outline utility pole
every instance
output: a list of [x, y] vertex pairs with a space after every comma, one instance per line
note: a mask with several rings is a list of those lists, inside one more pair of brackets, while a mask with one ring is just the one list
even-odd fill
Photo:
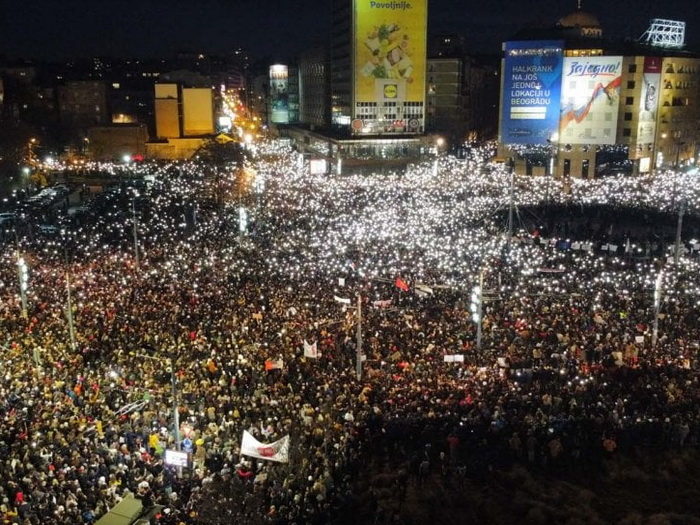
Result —
[[136, 211], [136, 193], [132, 197], [133, 233], [134, 252], [135, 262], [135, 268], [138, 272], [139, 268], [139, 256], [138, 239], [138, 235], [137, 231], [138, 225]]
[[686, 201], [685, 196], [682, 195], [679, 209], [677, 226], [675, 243], [674, 254], [674, 262], [677, 267], [680, 258], [681, 248], [681, 237], [683, 221], [683, 217], [685, 210]]
[[71, 291], [70, 272], [69, 268], [66, 268], [66, 281], [67, 303], [67, 318], [69, 326], [70, 347], [73, 352], [76, 348], [75, 331], [73, 319], [72, 306]]
[[481, 268], [479, 275], [479, 283], [472, 292], [470, 309], [472, 313], [472, 318], [476, 325], [477, 331], [477, 336], [476, 343], [477, 351], [480, 351], [482, 346], [482, 327], [483, 305], [483, 290], [485, 269]]
[[70, 347], [72, 351], [76, 351], [76, 346], [75, 331], [72, 308], [72, 297], [70, 275], [70, 269], [67, 252], [67, 240], [68, 238], [66, 230], [62, 230], [64, 246], [64, 260], [66, 268], [65, 270], [66, 288], [66, 313], [69, 329]]
[[663, 290], [662, 291], [663, 283], [663, 270], [661, 270], [658, 275], [656, 281], [654, 296], [654, 320], [652, 338], [652, 348], [656, 349], [656, 345], [658, 340], [658, 324], [660, 311], [661, 301]]
[[15, 221], [15, 230], [16, 252], [17, 262], [18, 280], [20, 293], [21, 307], [21, 316], [26, 320], [28, 316], [27, 311], [27, 296], [28, 276], [27, 265], [21, 254], [17, 229], [16, 218]]
[[357, 302], [357, 316], [356, 339], [356, 368], [357, 378], [359, 382], [362, 377], [362, 322], [361, 299], [361, 294], [358, 293]]
[[180, 434], [179, 430], [180, 424], [178, 406], [177, 383], [175, 369], [175, 362], [171, 354], [169, 357], [171, 377], [171, 385], [173, 401], [172, 411], [173, 409], [174, 431], [174, 435], [177, 451], [181, 450]]
[[509, 199], [508, 227], [508, 235], [506, 243], [507, 247], [510, 248], [511, 241], [513, 234], [513, 223], [514, 201], [514, 160], [511, 158], [509, 163], [510, 167]]

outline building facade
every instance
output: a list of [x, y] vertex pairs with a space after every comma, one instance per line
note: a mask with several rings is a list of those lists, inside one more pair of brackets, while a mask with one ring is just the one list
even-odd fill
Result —
[[700, 138], [700, 57], [683, 49], [682, 45], [673, 47], [605, 39], [598, 18], [579, 10], [560, 19], [556, 27], [526, 30], [504, 45], [499, 126], [499, 155], [513, 160], [516, 171], [525, 174], [551, 174], [558, 177], [590, 177], [612, 173], [647, 174], [658, 168], [696, 163]]
[[84, 81], [69, 81], [57, 88], [57, 96], [59, 113], [61, 122], [68, 126], [80, 128], [107, 123], [110, 116], [107, 106], [107, 89], [104, 81], [82, 80]]

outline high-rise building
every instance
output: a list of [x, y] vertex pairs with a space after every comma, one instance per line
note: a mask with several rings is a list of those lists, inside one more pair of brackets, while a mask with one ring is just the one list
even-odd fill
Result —
[[107, 89], [104, 81], [82, 80], [84, 81], [68, 81], [57, 89], [58, 108], [61, 121], [67, 125], [78, 128], [84, 128], [98, 124], [103, 124], [107, 122], [109, 113], [107, 107]]
[[315, 128], [323, 129], [330, 121], [328, 65], [328, 56], [324, 48], [315, 48], [302, 53], [299, 57], [299, 120]]
[[[328, 62], [319, 67], [317, 55], [302, 55], [299, 65], [300, 85], [299, 108], [302, 125], [285, 131], [303, 153], [322, 156], [339, 171], [352, 165], [373, 166], [397, 166], [418, 160], [427, 151], [425, 131], [425, 92], [427, 21], [427, 0], [402, 1], [333, 0]], [[326, 95], [323, 105], [317, 97], [325, 91]], [[318, 74], [327, 75], [327, 81], [322, 81]]]

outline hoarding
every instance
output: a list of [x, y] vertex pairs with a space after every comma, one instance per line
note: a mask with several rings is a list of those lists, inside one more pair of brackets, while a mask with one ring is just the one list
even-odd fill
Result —
[[278, 64], [270, 66], [269, 74], [270, 78], [270, 101], [271, 105], [270, 116], [271, 123], [282, 124], [289, 124], [288, 80], [288, 66]]
[[165, 452], [164, 463], [168, 465], [179, 467], [188, 467], [189, 461], [189, 455], [187, 452], [168, 449]]
[[328, 173], [328, 167], [326, 159], [310, 159], [310, 174], [315, 175]]
[[502, 142], [506, 144], [545, 144], [557, 131], [559, 120], [560, 94], [561, 86], [563, 41], [520, 41], [518, 42], [506, 42], [503, 78], [503, 90], [501, 132]]
[[643, 81], [640, 101], [639, 114], [639, 121], [637, 139], [637, 144], [653, 143], [656, 129], [656, 119], [658, 107], [658, 96], [660, 87], [661, 65], [661, 57], [645, 57], [644, 61], [643, 76]]
[[358, 132], [365, 130], [388, 132], [420, 132], [424, 121], [426, 57], [427, 0], [396, 1], [386, 0], [354, 0], [354, 97], [355, 101], [353, 131]]
[[560, 142], [570, 144], [610, 145], [615, 144], [621, 82], [622, 57], [597, 56], [599, 57], [565, 57], [561, 99]]

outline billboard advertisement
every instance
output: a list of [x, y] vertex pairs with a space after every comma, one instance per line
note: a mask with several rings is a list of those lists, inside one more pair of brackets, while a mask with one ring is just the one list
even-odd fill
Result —
[[392, 0], [354, 0], [354, 96], [355, 104], [353, 130], [358, 131], [371, 125], [372, 121], [382, 121], [382, 131], [420, 132], [424, 121], [426, 58], [427, 0], [396, 1]]
[[277, 124], [289, 124], [289, 118], [288, 83], [288, 66], [278, 64], [270, 66], [269, 76], [270, 74], [270, 122]]
[[501, 130], [502, 142], [506, 144], [545, 144], [556, 131], [559, 121], [560, 91], [561, 90], [563, 41], [520, 41], [518, 42], [506, 42], [503, 78], [503, 89]]
[[643, 71], [643, 79], [639, 111], [639, 123], [637, 137], [637, 144], [653, 143], [656, 129], [656, 119], [658, 107], [658, 97], [660, 88], [661, 68], [662, 59], [659, 57], [645, 57]]
[[616, 135], [622, 68], [622, 56], [599, 56], [597, 57], [565, 57], [564, 62], [561, 102], [560, 135], [560, 142], [571, 144], [609, 145], [616, 143]]

